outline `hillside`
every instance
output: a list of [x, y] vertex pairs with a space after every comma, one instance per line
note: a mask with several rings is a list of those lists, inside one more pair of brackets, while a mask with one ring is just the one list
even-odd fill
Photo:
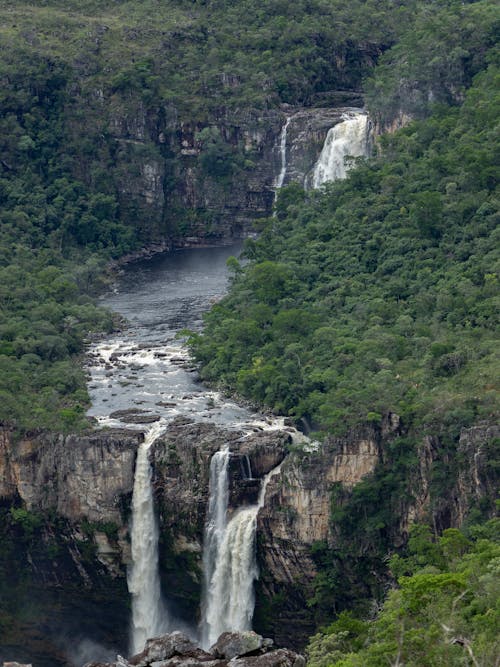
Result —
[[[247, 235], [242, 258], [229, 258], [230, 292], [206, 314], [203, 333], [190, 333], [188, 342], [203, 382], [245, 402], [285, 416], [315, 442], [309, 449], [282, 433], [254, 453], [241, 433], [234, 441], [230, 473], [233, 514], [284, 456], [282, 470], [269, 484], [257, 525], [256, 549], [260, 570], [254, 626], [301, 648], [314, 630], [308, 650], [311, 667], [356, 665], [495, 665], [498, 592], [493, 575], [498, 560], [498, 525], [494, 519], [499, 484], [498, 423], [499, 198], [498, 194], [498, 10], [493, 0], [0, 0], [0, 629], [17, 655], [40, 655], [41, 664], [71, 665], [48, 618], [61, 618], [71, 629], [125, 644], [130, 600], [125, 573], [130, 562], [129, 515], [139, 437], [129, 431], [94, 431], [85, 414], [90, 403], [83, 366], [88, 341], [118, 326], [113, 315], [96, 305], [125, 260], [174, 247], [221, 244]], [[186, 424], [182, 419], [154, 446], [154, 498], [160, 528], [160, 568], [163, 584], [193, 623], [200, 611], [204, 525], [210, 494], [210, 459], [229, 439], [210, 424]], [[290, 173], [307, 173], [341, 108], [367, 106], [374, 132], [372, 157], [355, 161], [347, 179], [306, 191]], [[287, 185], [276, 192], [283, 129], [292, 117], [289, 151], [300, 167], [288, 174]]]
[[[279, 104], [331, 103], [330, 94], [340, 103], [359, 93], [362, 79], [411, 15], [412, 3], [402, 3], [395, 14], [389, 2], [378, 8], [376, 28], [361, 2], [346, 8], [340, 3], [266, 3], [256, 13], [249, 3], [133, 2], [30, 2], [1, 0], [0, 5], [0, 123], [1, 281], [2, 291], [0, 420], [21, 429], [57, 428], [69, 431], [84, 427], [83, 413], [87, 400], [82, 373], [67, 360], [82, 351], [86, 332], [111, 327], [109, 317], [95, 310], [89, 295], [99, 289], [104, 262], [154, 242], [166, 247], [185, 237], [208, 238], [214, 242], [234, 233], [251, 218], [270, 211], [272, 171], [259, 177], [256, 168], [268, 159], [251, 146], [243, 148], [242, 126], [251, 135], [264, 132], [271, 143], [280, 126]], [[245, 209], [249, 183], [266, 177], [258, 201]], [[267, 109], [276, 109], [272, 121], [258, 118]], [[233, 222], [239, 205], [243, 222]]]

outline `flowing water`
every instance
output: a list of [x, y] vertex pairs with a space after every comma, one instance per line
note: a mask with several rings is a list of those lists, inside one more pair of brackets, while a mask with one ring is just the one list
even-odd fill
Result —
[[[103, 426], [125, 426], [146, 431], [145, 440], [138, 450], [133, 495], [131, 528], [132, 562], [127, 576], [132, 600], [131, 644], [133, 652], [142, 649], [145, 639], [159, 633], [179, 628], [178, 622], [169, 614], [161, 597], [158, 570], [158, 536], [151, 484], [151, 468], [148, 456], [149, 448], [174, 417], [182, 415], [201, 421], [210, 421], [226, 428], [242, 430], [250, 433], [258, 429], [283, 429], [283, 419], [271, 419], [251, 412], [201, 385], [189, 363], [187, 352], [177, 335], [183, 328], [199, 329], [203, 312], [225, 293], [227, 279], [226, 258], [239, 253], [240, 246], [184, 250], [157, 256], [150, 260], [137, 262], [127, 267], [114, 293], [103, 299], [103, 304], [126, 318], [128, 323], [124, 331], [94, 345], [90, 351], [90, 392], [93, 404], [89, 412]], [[264, 485], [257, 505], [239, 511], [227, 522], [228, 490], [227, 470], [229, 451], [224, 449], [214, 455], [211, 463], [210, 492], [203, 552], [204, 588], [201, 625], [206, 642], [224, 630], [250, 628], [254, 605], [253, 583], [257, 573], [255, 558], [255, 533], [257, 512], [264, 501]]]
[[[258, 513], [264, 504], [266, 491], [270, 478], [279, 473], [281, 463], [264, 477], [259, 494], [258, 502], [254, 505], [237, 510], [229, 522], [221, 525], [222, 530], [218, 538], [218, 551], [210, 563], [211, 568], [206, 573], [206, 608], [202, 624], [202, 647], [209, 648], [222, 633], [228, 629], [242, 631], [251, 629], [252, 618], [255, 604], [254, 591], [254, 582], [258, 575], [255, 540]], [[217, 479], [217, 486], [223, 486], [221, 482]]]
[[308, 180], [311, 188], [317, 188], [326, 182], [345, 178], [350, 166], [346, 162], [346, 157], [359, 157], [369, 155], [370, 126], [368, 116], [364, 113], [357, 111], [349, 111], [342, 115], [343, 120], [328, 131], [322, 151]]
[[138, 449], [132, 502], [131, 544], [132, 564], [127, 573], [127, 580], [129, 591], [132, 597], [132, 616], [131, 651], [133, 655], [142, 650], [147, 639], [152, 636], [156, 636], [171, 630], [169, 616], [162, 600], [158, 567], [158, 528], [154, 508], [151, 480], [152, 472], [148, 456], [149, 449], [165, 428], [164, 422], [157, 422], [148, 431], [143, 442]]
[[287, 157], [286, 153], [287, 143], [287, 131], [291, 120], [291, 116], [287, 117], [286, 121], [280, 133], [279, 142], [280, 170], [277, 178], [275, 184], [275, 191], [279, 190], [284, 184], [287, 168]]

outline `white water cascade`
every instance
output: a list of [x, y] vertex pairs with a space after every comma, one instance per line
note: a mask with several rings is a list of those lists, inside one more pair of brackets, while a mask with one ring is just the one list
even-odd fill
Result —
[[287, 117], [286, 121], [280, 132], [279, 147], [279, 151], [281, 167], [277, 178], [274, 186], [275, 192], [280, 189], [283, 185], [285, 179], [287, 168], [286, 150], [287, 142], [287, 133], [289, 124], [291, 120], [291, 116]]
[[[255, 602], [253, 584], [258, 575], [258, 569], [256, 560], [255, 539], [258, 512], [264, 505], [266, 489], [271, 477], [279, 472], [281, 463], [264, 478], [256, 505], [243, 508], [237, 511], [218, 536], [217, 543], [217, 553], [212, 553], [210, 561], [210, 571], [205, 570], [205, 601], [202, 628], [202, 646], [209, 648], [224, 631], [242, 631], [251, 629], [251, 625]], [[219, 480], [212, 488], [212, 465], [211, 468], [211, 494], [224, 486]], [[210, 508], [218, 504], [219, 499], [212, 504], [211, 495]], [[210, 529], [210, 510], [206, 538]], [[222, 472], [222, 466], [218, 466], [218, 470]], [[227, 485], [227, 466], [225, 481]]]
[[143, 649], [147, 639], [169, 631], [169, 618], [161, 597], [158, 564], [158, 529], [154, 509], [151, 480], [152, 472], [148, 456], [149, 449], [159, 436], [165, 427], [161, 422], [156, 422], [148, 432], [138, 450], [135, 472], [132, 502], [131, 543], [132, 563], [127, 572], [127, 581], [132, 600], [131, 651], [134, 655]]
[[217, 602], [214, 598], [214, 590], [212, 583], [227, 523], [227, 516], [229, 489], [228, 468], [230, 453], [228, 448], [224, 448], [213, 455], [210, 466], [208, 514], [205, 529], [203, 551], [203, 585], [201, 610], [202, 614], [201, 631], [202, 645], [210, 645], [210, 625], [208, 618], [212, 619], [217, 613]]
[[345, 178], [349, 167], [344, 159], [348, 156], [356, 157], [367, 156], [369, 152], [369, 139], [370, 127], [367, 114], [359, 112], [349, 111], [342, 115], [342, 121], [329, 130], [319, 158], [309, 179], [311, 188], [317, 188], [326, 182]]

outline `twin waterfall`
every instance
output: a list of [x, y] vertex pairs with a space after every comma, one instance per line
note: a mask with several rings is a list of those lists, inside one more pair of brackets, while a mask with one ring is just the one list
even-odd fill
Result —
[[147, 639], [169, 631], [169, 619], [167, 611], [162, 601], [158, 565], [158, 528], [155, 514], [151, 481], [152, 471], [148, 456], [150, 448], [165, 427], [161, 422], [156, 422], [147, 433], [137, 452], [132, 502], [131, 543], [132, 565], [128, 568], [127, 578], [128, 588], [132, 598], [131, 652], [135, 654], [143, 649]]
[[[237, 509], [228, 522], [229, 490], [228, 468], [230, 453], [227, 447], [213, 454], [210, 467], [209, 504], [204, 539], [203, 562], [203, 593], [200, 629], [202, 647], [209, 648], [225, 630], [250, 630], [255, 603], [253, 587], [258, 571], [256, 559], [255, 538], [258, 512], [263, 507], [267, 485], [272, 476], [280, 471], [281, 464], [267, 474], [262, 482], [257, 504]], [[160, 423], [152, 426], [138, 450], [133, 491], [131, 535], [132, 565], [129, 569], [127, 578], [129, 591], [132, 597], [131, 652], [136, 653], [142, 650], [147, 639], [175, 629], [162, 600], [158, 567], [158, 529], [154, 511], [153, 496], [151, 480], [152, 472], [148, 456], [150, 448], [165, 427]], [[250, 463], [247, 458], [246, 467], [251, 474]]]
[[[349, 158], [368, 156], [370, 152], [371, 126], [368, 115], [360, 109], [346, 109], [341, 113], [339, 122], [329, 129], [320, 154], [315, 164], [308, 166], [301, 161], [297, 162], [297, 157], [304, 154], [300, 147], [304, 134], [303, 128], [304, 118], [303, 113], [299, 113], [295, 116], [288, 116], [281, 130], [278, 143], [276, 148], [279, 159], [279, 171], [274, 183], [275, 200], [278, 191], [285, 183], [286, 178], [289, 173], [294, 173], [290, 180], [298, 180], [307, 189], [315, 189], [321, 187], [324, 183], [345, 178], [351, 166]], [[291, 148], [286, 145], [289, 140], [289, 127], [292, 122], [297, 125], [294, 129]]]
[[[210, 497], [209, 512], [205, 530], [204, 551], [204, 582], [201, 630], [202, 647], [209, 648], [222, 633], [229, 630], [240, 631], [251, 629], [255, 601], [254, 594], [254, 581], [258, 576], [255, 543], [258, 511], [264, 506], [266, 489], [269, 481], [281, 469], [281, 464], [268, 473], [262, 482], [257, 504], [237, 509], [229, 522], [227, 521], [228, 503], [228, 478], [227, 471], [230, 452], [226, 448], [216, 453], [212, 459], [210, 471]], [[247, 464], [250, 470], [249, 460]]]

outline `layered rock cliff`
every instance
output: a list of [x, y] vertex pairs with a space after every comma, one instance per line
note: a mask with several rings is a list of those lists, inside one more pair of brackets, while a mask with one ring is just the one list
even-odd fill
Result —
[[[141, 100], [122, 100], [116, 96], [106, 99], [104, 92], [100, 90], [98, 106], [93, 100], [85, 129], [92, 135], [101, 129], [106, 138], [101, 159], [112, 158], [114, 166], [110, 174], [124, 214], [135, 226], [142, 217], [147, 221], [147, 235], [151, 241], [166, 241], [177, 245], [226, 241], [231, 238], [245, 236], [254, 230], [256, 220], [271, 215], [276, 179], [281, 169], [280, 134], [286, 122], [290, 118], [286, 148], [287, 167], [284, 184], [295, 181], [302, 184], [317, 160], [329, 129], [339, 122], [344, 108], [301, 108], [284, 106], [280, 109], [258, 110], [251, 108], [230, 113], [223, 111], [209, 120], [199, 121], [183, 118], [175, 108], [170, 106], [147, 108]], [[362, 107], [362, 98], [353, 93], [347, 100]], [[78, 176], [85, 180], [88, 165], [81, 164], [84, 170]]]
[[[314, 594], [316, 578], [322, 567], [315, 556], [316, 544], [327, 550], [337, 548], [340, 537], [334, 511], [348, 504], [354, 488], [390, 466], [392, 446], [407, 435], [397, 415], [387, 415], [380, 426], [370, 425], [351, 432], [344, 438], [329, 438], [320, 444], [293, 444], [287, 431], [258, 431], [248, 434], [177, 418], [154, 444], [151, 453], [154, 489], [160, 521], [160, 567], [163, 588], [179, 615], [192, 623], [196, 621], [200, 596], [202, 539], [208, 498], [210, 457], [225, 444], [230, 448], [230, 509], [255, 502], [262, 477], [284, 460], [279, 474], [269, 480], [264, 507], [258, 517], [258, 557], [260, 572], [255, 621], [257, 629], [273, 636], [279, 645], [301, 647], [316, 626], [316, 611], [307, 604]], [[8, 432], [3, 431], [0, 448], [2, 532], [2, 562], [4, 599], [10, 600], [10, 626], [5, 645], [18, 648], [9, 656], [23, 660], [18, 644], [20, 633], [45, 636], [39, 664], [73, 664], [54, 636], [62, 632], [82, 639], [86, 636], [118, 648], [126, 646], [128, 599], [124, 574], [129, 557], [128, 522], [136, 450], [143, 436], [140, 432], [122, 429], [97, 432], [86, 436], [52, 437], [45, 435], [14, 442]], [[498, 441], [499, 429], [486, 423], [461, 431], [457, 458], [451, 462], [449, 451], [437, 435], [418, 440], [416, 464], [407, 485], [407, 493], [393, 509], [395, 516], [387, 537], [394, 548], [404, 543], [411, 522], [433, 520], [437, 529], [460, 525], [476, 507], [490, 514], [499, 478], [488, 464], [489, 456]], [[445, 499], [434, 488], [445, 464], [449, 473], [449, 492]], [[21, 624], [16, 620], [29, 595], [32, 610]], [[39, 622], [48, 612], [53, 619], [49, 628], [42, 629]], [[117, 632], [116, 620], [121, 619], [121, 630]], [[34, 639], [24, 643], [33, 647]]]

